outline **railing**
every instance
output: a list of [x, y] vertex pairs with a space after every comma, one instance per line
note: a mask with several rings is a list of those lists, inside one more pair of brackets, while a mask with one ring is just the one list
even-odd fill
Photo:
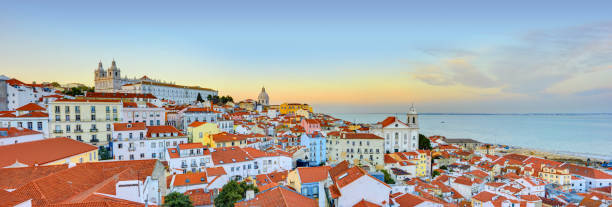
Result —
[[96, 143], [100, 141], [97, 139], [92, 139], [91, 142], [95, 142]]
[[191, 163], [192, 168], [193, 167], [197, 167], [197, 163]]
[[185, 163], [184, 163], [180, 166], [183, 168], [187, 168], [189, 166]]
[[90, 129], [90, 132], [98, 132], [98, 129], [94, 128]]
[[205, 166], [205, 163], [204, 162], [200, 162], [200, 166]]
[[54, 133], [63, 133], [63, 130], [53, 130]]
[[81, 133], [84, 131], [81, 129], [75, 129], [74, 132], [77, 133]]
[[133, 146], [132, 146], [127, 149], [130, 151], [135, 151], [135, 147]]

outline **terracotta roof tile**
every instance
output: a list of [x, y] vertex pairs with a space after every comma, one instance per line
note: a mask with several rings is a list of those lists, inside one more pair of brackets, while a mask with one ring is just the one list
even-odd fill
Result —
[[2, 167], [11, 165], [17, 162], [29, 165], [31, 166], [35, 164], [44, 164], [70, 157], [76, 155], [96, 150], [98, 149], [97, 147], [68, 138], [53, 138], [21, 143], [10, 145], [0, 146], [0, 165]]
[[146, 124], [143, 122], [138, 122], [134, 123], [113, 123], [113, 131], [124, 131], [141, 130], [146, 130]]
[[330, 167], [328, 166], [320, 166], [318, 167], [300, 167], [296, 169], [298, 172], [301, 182], [302, 183], [311, 183], [324, 181], [327, 178]]
[[37, 134], [41, 134], [43, 133], [39, 132], [25, 128], [23, 128], [19, 129], [15, 127], [12, 127], [8, 128], [0, 128], [0, 131], [2, 131], [6, 132], [6, 136], [2, 136], [0, 133], [0, 139], [5, 138], [22, 136], [29, 135]]
[[316, 200], [309, 198], [298, 193], [281, 186], [278, 186], [265, 191], [261, 192], [256, 195], [254, 199], [241, 201], [235, 204], [236, 207], [259, 206], [281, 206], [304, 207], [314, 207], [319, 205]]
[[46, 109], [37, 104], [33, 103], [29, 103], [27, 104], [22, 106], [14, 110], [19, 111], [42, 111], [46, 110]]

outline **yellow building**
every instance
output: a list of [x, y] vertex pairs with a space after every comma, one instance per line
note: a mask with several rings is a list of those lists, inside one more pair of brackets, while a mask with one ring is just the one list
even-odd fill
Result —
[[0, 168], [9, 167], [23, 167], [41, 165], [53, 165], [75, 163], [94, 162], [98, 162], [98, 147], [78, 141], [63, 137], [61, 138], [52, 138], [9, 145], [0, 146]]
[[225, 132], [221, 132], [223, 133], [213, 134], [211, 136], [211, 141], [210, 146], [214, 148], [219, 147], [229, 147], [233, 146], [246, 147], [247, 145], [247, 138], [251, 137], [248, 135], [236, 134], [227, 133]]
[[216, 123], [202, 122], [195, 121], [189, 125], [187, 130], [188, 132], [188, 137], [190, 142], [195, 143], [201, 143], [206, 146], [213, 146], [213, 142], [211, 137], [213, 134], [217, 134], [221, 132], [221, 131]]
[[80, 141], [96, 145], [96, 144], [105, 145], [111, 140], [112, 134], [112, 124], [122, 122], [121, 118], [123, 106], [122, 102], [118, 100], [99, 100], [77, 99], [59, 99], [49, 104], [49, 122], [50, 137], [66, 137]]
[[327, 135], [327, 149], [326, 151], [329, 163], [338, 163], [346, 160], [353, 164], [367, 168], [367, 170], [372, 171], [376, 169], [382, 169], [384, 166], [384, 138], [378, 136], [373, 134], [363, 133], [351, 133], [329, 132]]
[[562, 186], [563, 190], [569, 190], [571, 187], [571, 174], [569, 173], [569, 169], [565, 168], [561, 168], [544, 165], [543, 165], [541, 170], [539, 173], [539, 177], [544, 180], [548, 182], [558, 184], [556, 185]]
[[416, 173], [418, 177], [425, 177], [429, 176], [431, 172], [430, 173], [431, 160], [430, 151], [426, 150], [419, 150], [415, 151], [419, 154], [418, 157], [418, 161], [416, 169]]
[[303, 109], [308, 111], [308, 112], [312, 113], [313, 111], [312, 107], [307, 104], [291, 103], [284, 103], [280, 105], [280, 114], [296, 114], [296, 113], [299, 109]]
[[298, 109], [297, 111], [296, 109], [295, 115], [298, 116], [304, 117], [306, 118], [310, 118], [310, 112], [308, 110], [302, 109]]

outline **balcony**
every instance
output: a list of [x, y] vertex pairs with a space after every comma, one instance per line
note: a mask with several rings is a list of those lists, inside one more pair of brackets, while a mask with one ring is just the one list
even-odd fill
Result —
[[205, 163], [204, 162], [200, 162], [200, 166], [205, 166]]
[[53, 130], [53, 133], [63, 133], [63, 130]]
[[130, 151], [135, 151], [135, 147], [133, 146], [132, 146], [127, 149]]
[[183, 168], [187, 168], [189, 166], [185, 163], [182, 163], [181, 167]]
[[81, 129], [75, 129], [74, 132], [77, 133], [81, 133], [84, 131]]
[[93, 143], [97, 143], [100, 141], [97, 139], [91, 139], [91, 142]]
[[191, 167], [197, 167], [198, 166], [197, 163], [191, 163]]
[[98, 129], [94, 128], [90, 129], [90, 132], [98, 132]]

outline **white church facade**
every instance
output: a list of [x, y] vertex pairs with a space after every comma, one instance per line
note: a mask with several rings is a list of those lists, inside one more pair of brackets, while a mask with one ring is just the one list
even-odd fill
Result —
[[146, 76], [139, 78], [133, 78], [121, 77], [121, 71], [117, 66], [115, 61], [113, 60], [110, 67], [105, 70], [100, 62], [97, 69], [95, 71], [95, 92], [102, 92], [113, 93], [118, 92], [127, 93], [152, 94], [160, 100], [167, 100], [175, 102], [177, 104], [187, 104], [196, 101], [198, 94], [204, 99], [209, 95], [213, 96], [218, 95], [217, 91], [212, 89], [199, 87], [200, 86], [183, 86], [172, 83], [151, 79]]
[[385, 141], [384, 145], [385, 153], [402, 152], [413, 151], [419, 149], [419, 132], [418, 115], [413, 105], [409, 111], [406, 118], [407, 118], [405, 122], [401, 121], [398, 117], [393, 116], [389, 117], [375, 125], [370, 129], [370, 132], [378, 136], [383, 137]]

